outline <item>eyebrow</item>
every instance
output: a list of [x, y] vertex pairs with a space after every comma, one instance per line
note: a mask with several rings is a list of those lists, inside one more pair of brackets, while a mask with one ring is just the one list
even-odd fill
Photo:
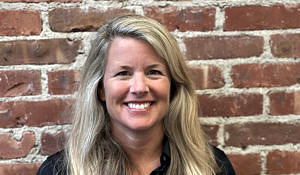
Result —
[[[149, 69], [159, 67], [164, 64], [152, 64], [150, 65], [149, 65], [145, 68]], [[126, 69], [131, 69], [131, 66], [127, 65], [122, 65], [118, 67], [120, 67], [120, 68], [125, 69], [128, 70]]]
[[127, 69], [125, 70], [132, 68], [130, 66], [126, 65], [121, 65], [120, 68], [125, 69]]
[[[146, 67], [149, 69], [150, 67], [150, 69], [153, 68], [160, 67], [160, 66], [164, 64], [152, 64]], [[164, 66], [162, 66], [162, 67], [163, 67]]]

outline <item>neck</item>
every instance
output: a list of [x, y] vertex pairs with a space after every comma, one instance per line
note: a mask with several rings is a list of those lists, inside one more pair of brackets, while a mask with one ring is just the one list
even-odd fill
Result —
[[132, 165], [133, 169], [139, 170], [139, 174], [151, 174], [149, 173], [160, 165], [160, 157], [162, 150], [162, 143], [164, 135], [163, 127], [160, 128], [156, 128], [155, 130], [147, 131], [124, 132], [113, 131], [113, 134], [119, 142], [130, 160], [130, 164]]

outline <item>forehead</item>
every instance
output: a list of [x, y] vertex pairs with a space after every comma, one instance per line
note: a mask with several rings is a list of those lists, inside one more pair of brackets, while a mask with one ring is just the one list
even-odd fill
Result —
[[153, 62], [165, 65], [166, 67], [165, 60], [160, 57], [159, 55], [149, 43], [143, 40], [140, 40], [129, 37], [117, 37], [112, 40], [112, 41], [108, 50], [108, 56], [107, 54], [108, 63], [106, 64], [110, 65], [111, 63], [116, 64], [127, 63], [131, 63], [133, 67], [134, 65], [135, 64], [145, 64]]

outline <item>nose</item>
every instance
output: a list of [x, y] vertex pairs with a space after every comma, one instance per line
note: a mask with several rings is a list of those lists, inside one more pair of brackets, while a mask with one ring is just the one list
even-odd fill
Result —
[[130, 93], [131, 93], [138, 96], [142, 96], [148, 93], [149, 91], [149, 87], [145, 76], [144, 73], [135, 73], [132, 79], [132, 81], [130, 89]]

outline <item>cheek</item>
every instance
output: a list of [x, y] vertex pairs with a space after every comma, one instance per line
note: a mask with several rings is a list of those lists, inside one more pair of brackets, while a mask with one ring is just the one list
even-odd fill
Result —
[[171, 89], [169, 81], [165, 81], [163, 82], [162, 82], [158, 85], [156, 87], [156, 91], [158, 94], [160, 98], [165, 99], [163, 100], [169, 103], [170, 97], [170, 87]]
[[104, 92], [107, 104], [112, 102], [121, 100], [124, 96], [128, 90], [126, 83], [114, 82], [107, 82], [104, 87]]

